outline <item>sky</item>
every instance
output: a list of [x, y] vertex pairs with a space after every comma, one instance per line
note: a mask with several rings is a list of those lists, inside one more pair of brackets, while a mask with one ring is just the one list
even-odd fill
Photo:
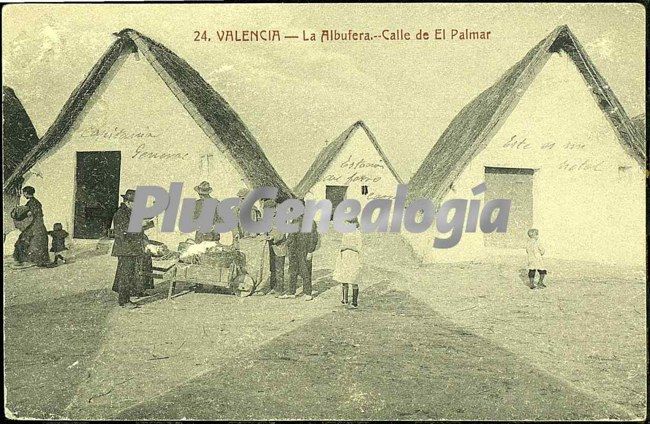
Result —
[[[630, 116], [645, 113], [645, 10], [640, 4], [376, 4], [210, 4], [12, 5], [2, 8], [3, 85], [12, 87], [30, 115], [39, 135], [44, 135], [71, 94], [115, 39], [113, 33], [131, 27], [168, 47], [195, 68], [232, 106], [259, 142], [272, 164], [290, 186], [296, 185], [323, 146], [360, 119], [368, 125], [402, 178], [408, 181], [430, 149], [460, 109], [490, 85], [556, 27], [567, 23]], [[325, 29], [379, 33], [384, 29], [415, 32], [439, 28], [466, 29], [491, 32], [489, 40], [441, 41], [304, 42], [287, 38], [279, 42], [225, 43], [215, 41], [217, 31], [275, 29], [290, 35]], [[206, 30], [212, 42], [196, 42], [194, 32]]]

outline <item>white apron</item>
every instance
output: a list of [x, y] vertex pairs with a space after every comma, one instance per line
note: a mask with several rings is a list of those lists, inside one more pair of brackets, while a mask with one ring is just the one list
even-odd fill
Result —
[[529, 239], [526, 249], [528, 260], [528, 269], [546, 270], [543, 259], [543, 256], [545, 252], [544, 249], [537, 239]]
[[[362, 240], [361, 232], [357, 231], [343, 234], [341, 244], [337, 258], [335, 270], [332, 278], [339, 283], [360, 284], [362, 281], [362, 262], [361, 258]], [[356, 251], [348, 250], [342, 251], [346, 248], [350, 248]]]

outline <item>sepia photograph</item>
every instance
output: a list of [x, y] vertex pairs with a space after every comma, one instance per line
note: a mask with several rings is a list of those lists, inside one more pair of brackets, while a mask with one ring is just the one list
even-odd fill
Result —
[[141, 421], [219, 420], [452, 421], [643, 421], [647, 419], [647, 288], [646, 5], [641, 3], [480, 3], [52, 4], [6, 4], [2, 9], [3, 348], [5, 417], [12, 420]]

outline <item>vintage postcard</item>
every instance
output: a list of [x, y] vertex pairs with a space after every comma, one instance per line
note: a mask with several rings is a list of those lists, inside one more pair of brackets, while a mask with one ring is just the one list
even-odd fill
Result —
[[11, 4], [2, 8], [3, 295], [5, 416], [11, 419], [80, 420], [624, 420], [641, 421], [647, 417], [646, 214], [646, 8], [641, 3], [241, 4], [142, 4]]

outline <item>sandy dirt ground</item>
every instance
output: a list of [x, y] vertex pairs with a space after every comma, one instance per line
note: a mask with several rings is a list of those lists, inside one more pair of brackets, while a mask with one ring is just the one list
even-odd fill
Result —
[[419, 265], [399, 235], [367, 236], [361, 308], [352, 312], [341, 307], [339, 288], [330, 281], [338, 237], [331, 233], [314, 259], [316, 287], [320, 294], [312, 303], [301, 298], [282, 300], [266, 296], [242, 298], [211, 293], [189, 293], [168, 301], [162, 299], [166, 286], [134, 312], [116, 307], [116, 295], [110, 291], [116, 259], [80, 248], [76, 262], [51, 269], [5, 270], [5, 349], [7, 408], [14, 416], [31, 417], [179, 419], [183, 417], [229, 419], [263, 418], [414, 419], [544, 419], [643, 418], [646, 404], [645, 275], [641, 270], [625, 270], [578, 263], [551, 263], [547, 290], [530, 290], [524, 285], [518, 260], [493, 264]]

